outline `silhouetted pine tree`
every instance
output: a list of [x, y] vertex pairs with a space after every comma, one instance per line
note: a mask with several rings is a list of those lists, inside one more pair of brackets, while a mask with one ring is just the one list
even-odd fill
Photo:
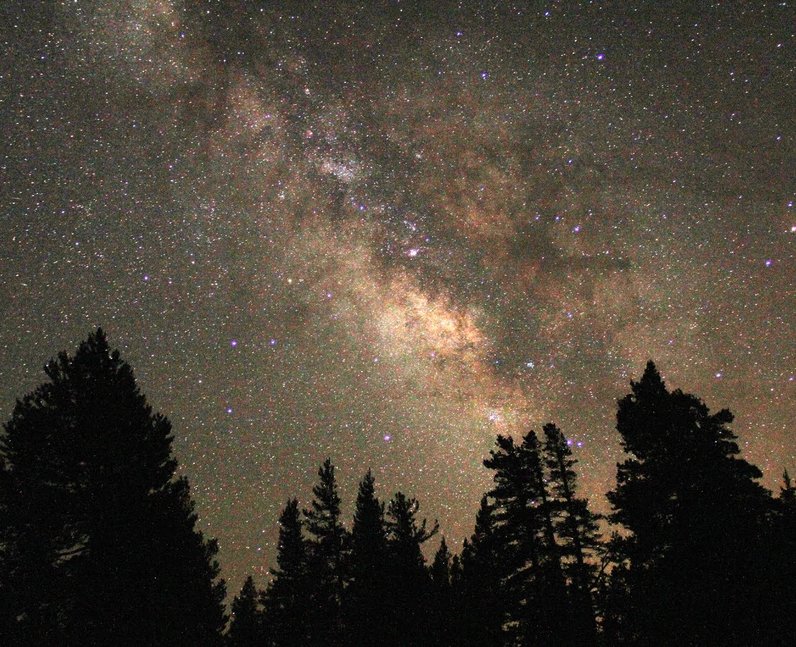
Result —
[[628, 563], [626, 558], [625, 539], [615, 530], [605, 545], [601, 566], [604, 570], [601, 577], [597, 578], [593, 601], [600, 621], [600, 643], [604, 645], [633, 644], [632, 637], [634, 633], [630, 624], [629, 612], [633, 607], [628, 577]]
[[230, 627], [227, 636], [227, 644], [233, 647], [253, 647], [261, 645], [263, 641], [262, 613], [259, 602], [260, 594], [256, 588], [252, 577], [248, 576], [243, 585], [240, 592], [233, 600], [231, 609], [232, 611]]
[[452, 557], [443, 536], [429, 571], [431, 579], [429, 606], [429, 613], [430, 625], [429, 634], [430, 644], [441, 645], [450, 644], [451, 635], [450, 628], [453, 621], [453, 600], [451, 578], [451, 563]]
[[277, 569], [270, 569], [273, 578], [261, 596], [261, 601], [264, 608], [264, 634], [267, 638], [266, 644], [276, 647], [289, 647], [308, 644], [310, 640], [308, 620], [310, 616], [311, 605], [307, 561], [307, 545], [302, 533], [302, 528], [297, 499], [289, 499], [279, 518], [279, 535], [277, 551]]
[[424, 564], [425, 560], [421, 548], [424, 543], [438, 532], [438, 523], [428, 530], [426, 518], [418, 522], [419, 504], [415, 498], [407, 498], [403, 493], [397, 492], [389, 503], [387, 511], [388, 548], [390, 559], [391, 584], [390, 589], [390, 604], [398, 645], [414, 646], [427, 645], [429, 640], [428, 603], [430, 578]]
[[[549, 631], [549, 645], [571, 645], [575, 642], [573, 632], [575, 628], [572, 621], [573, 614], [567, 594], [562, 564], [562, 552], [557, 540], [553, 518], [554, 511], [548, 491], [548, 485], [544, 474], [540, 443], [535, 432], [531, 430], [524, 438], [519, 450], [526, 472], [531, 475], [531, 480], [539, 498], [531, 503], [536, 508], [543, 525], [543, 537], [540, 567], [541, 583], [544, 592], [540, 607], [547, 616], [544, 623], [538, 626], [543, 636]], [[526, 636], [526, 643], [538, 644], [539, 638]], [[538, 619], [537, 610], [531, 612], [531, 619]]]
[[375, 481], [370, 470], [360, 482], [350, 539], [349, 565], [347, 569], [350, 577], [350, 582], [344, 594], [344, 616], [347, 642], [367, 647], [385, 644], [391, 640], [382, 621], [387, 615], [388, 561], [384, 506], [375, 496]]
[[509, 617], [504, 582], [515, 569], [514, 560], [507, 562], [508, 553], [501, 548], [503, 544], [498, 536], [494, 510], [484, 494], [477, 513], [474, 532], [469, 541], [465, 540], [459, 561], [460, 569], [452, 568], [455, 600], [454, 631], [457, 639], [453, 644], [475, 647], [495, 647], [503, 644], [503, 626]]
[[569, 611], [561, 565], [559, 548], [556, 542], [537, 438], [534, 432], [529, 432], [518, 447], [512, 438], [497, 436], [497, 450], [492, 450], [483, 465], [494, 471], [495, 488], [489, 493], [495, 503], [498, 535], [502, 544], [501, 550], [514, 565], [514, 571], [504, 582], [506, 593], [512, 603], [509, 607], [510, 627], [517, 635], [517, 640], [524, 644], [555, 645], [571, 643], [570, 627], [567, 623]]
[[549, 423], [542, 428], [545, 436], [544, 452], [551, 490], [550, 505], [564, 560], [562, 565], [569, 581], [572, 607], [573, 642], [577, 644], [592, 644], [597, 640], [591, 589], [594, 572], [595, 554], [600, 545], [598, 533], [598, 516], [589, 511], [587, 499], [577, 498], [576, 474], [573, 468], [578, 461], [572, 457], [570, 444], [556, 425]]
[[796, 489], [787, 470], [785, 470], [782, 477], [783, 483], [780, 489], [780, 495], [777, 501], [776, 510], [782, 539], [792, 545], [796, 540]]
[[[524, 473], [518, 449], [512, 438], [499, 435], [496, 440], [497, 448], [490, 451], [490, 458], [484, 460], [484, 466], [494, 471], [493, 479], [495, 484], [489, 495], [493, 502], [497, 551], [501, 557], [501, 571], [506, 574], [501, 581], [501, 587], [506, 600], [506, 620], [504, 624], [509, 643], [520, 643], [528, 624], [524, 611], [526, 607], [532, 610], [538, 609], [532, 605], [538, 595], [536, 591], [529, 591], [530, 585], [529, 569], [532, 575], [538, 574], [542, 549], [540, 535], [541, 523], [532, 504], [537, 497], [525, 484], [530, 482], [530, 476]], [[463, 563], [467, 574], [467, 568], [463, 553]]]
[[30, 644], [137, 644], [142, 645], [219, 644], [225, 620], [223, 611], [224, 583], [218, 579], [215, 541], [206, 541], [198, 530], [186, 479], [175, 478], [176, 461], [171, 455], [171, 425], [164, 416], [154, 414], [136, 385], [132, 370], [108, 344], [100, 328], [82, 343], [73, 358], [63, 352], [44, 369], [49, 380], [17, 403], [0, 442], [4, 465], [0, 488], [0, 509], [6, 586], [14, 592], [8, 616], [13, 641]]
[[445, 591], [449, 589], [451, 584], [450, 577], [450, 566], [452, 557], [444, 537], [442, 537], [438, 549], [435, 554], [430, 570], [431, 579], [434, 584], [435, 590]]
[[786, 468], [783, 473], [783, 484], [780, 489], [780, 500], [788, 509], [796, 507], [796, 487], [793, 486], [792, 480]]
[[310, 621], [312, 639], [314, 643], [323, 645], [338, 644], [341, 638], [340, 611], [344, 583], [343, 564], [343, 552], [346, 542], [347, 533], [342, 524], [340, 507], [341, 501], [337, 491], [334, 469], [330, 459], [327, 459], [318, 471], [319, 481], [313, 488], [313, 498], [310, 510], [304, 510], [307, 528], [310, 538], [308, 545], [308, 561], [311, 589], [310, 593], [312, 615]]
[[771, 602], [769, 611], [768, 622], [775, 629], [772, 633], [772, 645], [779, 636], [796, 636], [796, 490], [786, 469], [785, 471], [779, 497], [775, 501], [775, 507], [772, 515], [768, 554], [770, 557], [767, 571], [768, 589], [771, 593]]
[[631, 604], [619, 626], [624, 626], [624, 641], [651, 644], [757, 644], [774, 640], [760, 610], [770, 604], [759, 563], [765, 551], [762, 539], [765, 521], [771, 502], [769, 494], [755, 481], [762, 475], [756, 467], [737, 457], [739, 450], [732, 432], [726, 427], [734, 418], [727, 409], [712, 414], [700, 399], [679, 390], [668, 392], [653, 362], [649, 362], [640, 382], [631, 382], [632, 393], [619, 401], [616, 425], [629, 458], [618, 466], [616, 489], [608, 494], [615, 511], [613, 518], [633, 533], [621, 546], [630, 569], [618, 572], [629, 592]]

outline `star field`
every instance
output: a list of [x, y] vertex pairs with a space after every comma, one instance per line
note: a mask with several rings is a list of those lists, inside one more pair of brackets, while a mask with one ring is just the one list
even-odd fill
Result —
[[371, 466], [383, 499], [400, 489], [416, 497], [453, 545], [468, 535], [490, 474], [480, 465], [498, 433], [519, 433], [554, 420], [576, 445], [582, 483], [596, 508], [604, 510], [621, 452], [614, 426], [615, 402], [652, 357], [670, 386], [699, 394], [712, 409], [731, 408], [744, 457], [762, 467], [767, 487], [775, 488], [783, 468], [796, 469], [795, 398], [796, 95], [793, 3], [381, 2], [93, 1], [7, 3], [0, 11], [0, 207], [4, 234], [0, 240], [0, 409], [7, 420], [16, 399], [42, 381], [44, 361], [101, 326], [131, 364], [152, 406], [173, 420], [177, 458], [190, 479], [204, 531], [219, 539], [221, 563], [233, 593], [250, 571], [264, 579], [274, 555], [278, 512], [290, 495], [306, 504], [319, 465], [327, 455], [337, 464], [346, 517], [350, 517], [357, 481]]

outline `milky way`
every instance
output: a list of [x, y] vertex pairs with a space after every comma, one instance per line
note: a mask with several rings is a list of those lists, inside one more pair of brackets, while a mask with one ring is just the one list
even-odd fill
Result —
[[203, 529], [220, 540], [223, 569], [233, 591], [250, 571], [263, 583], [275, 549], [275, 520], [288, 495], [307, 502], [319, 462], [330, 455], [337, 466], [347, 517], [358, 479], [371, 466], [383, 498], [400, 489], [415, 496], [455, 545], [471, 532], [475, 509], [490, 477], [481, 464], [498, 432], [516, 434], [555, 420], [577, 447], [583, 486], [601, 511], [621, 452], [613, 424], [615, 402], [652, 357], [671, 386], [697, 393], [713, 408], [731, 407], [745, 457], [761, 466], [773, 489], [783, 468], [796, 469], [793, 414], [796, 377], [794, 244], [796, 235], [794, 10], [790, 3], [497, 3], [288, 3], [145, 0], [89, 1], [8, 3], [0, 10], [1, 260], [0, 405], [7, 419], [15, 399], [43, 380], [43, 362], [101, 325], [132, 366], [151, 403], [175, 423], [175, 452], [191, 481]]

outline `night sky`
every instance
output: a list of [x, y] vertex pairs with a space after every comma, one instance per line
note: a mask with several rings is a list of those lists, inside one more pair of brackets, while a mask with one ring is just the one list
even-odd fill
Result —
[[775, 490], [783, 467], [796, 471], [796, 331], [796, 151], [795, 10], [791, 2], [391, 2], [11, 1], [0, 4], [0, 414], [7, 421], [15, 400], [44, 380], [43, 363], [101, 326], [131, 364], [150, 403], [173, 421], [176, 455], [192, 484], [203, 531], [219, 539], [221, 563], [233, 594], [251, 571], [262, 585], [274, 555], [277, 515], [289, 495], [308, 505], [318, 466], [329, 455], [337, 466], [346, 521], [350, 519], [357, 480], [371, 466], [382, 498], [400, 489], [415, 497], [458, 551], [491, 476], [481, 464], [498, 433], [518, 434], [554, 420], [574, 443], [584, 490], [603, 512], [621, 452], [614, 427], [615, 403], [652, 357], [670, 387], [697, 393], [713, 409], [732, 408], [743, 456], [764, 470], [766, 486]]

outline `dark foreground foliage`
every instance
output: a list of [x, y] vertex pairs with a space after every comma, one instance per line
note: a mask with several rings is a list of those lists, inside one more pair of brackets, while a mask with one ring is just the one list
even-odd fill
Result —
[[[464, 541], [461, 555], [451, 555], [444, 537], [430, 565], [425, 563], [421, 547], [438, 529], [417, 518], [418, 503], [399, 492], [386, 504], [378, 500], [370, 471], [361, 480], [351, 532], [317, 534], [313, 529], [320, 503], [339, 512], [339, 498], [318, 496], [335, 490], [330, 461], [321, 468], [312, 509], [299, 519], [296, 501], [289, 501], [283, 515], [278, 558], [280, 567], [260, 597], [261, 605], [233, 615], [231, 631], [256, 624], [260, 630], [242, 645], [484, 646], [717, 645], [789, 644], [795, 628], [796, 496], [788, 474], [778, 499], [759, 485], [760, 471], [740, 457], [735, 437], [728, 427], [733, 417], [726, 409], [714, 414], [694, 395], [668, 390], [651, 361], [639, 382], [631, 382], [631, 393], [618, 402], [617, 427], [627, 457], [618, 467], [616, 488], [608, 494], [614, 514], [603, 520], [579, 494], [572, 445], [555, 424], [544, 425], [541, 437], [531, 430], [521, 439], [499, 436], [484, 465], [493, 472], [494, 487], [483, 496], [472, 536]], [[295, 578], [289, 573], [301, 573], [307, 593], [291, 597], [287, 606], [279, 591]], [[318, 599], [310, 592], [327, 580], [336, 582], [335, 594]], [[330, 543], [334, 535], [335, 561], [312, 559]], [[235, 603], [241, 605], [248, 597], [249, 581]], [[285, 628], [280, 619], [288, 607], [292, 622]], [[288, 573], [281, 566], [290, 554], [293, 567]], [[312, 621], [322, 607], [320, 627]]]
[[616, 488], [607, 494], [614, 513], [606, 520], [595, 514], [578, 490], [577, 461], [563, 432], [552, 423], [518, 438], [500, 436], [483, 465], [493, 473], [493, 486], [482, 498], [473, 533], [454, 556], [444, 538], [429, 564], [422, 547], [439, 529], [421, 516], [419, 501], [400, 492], [381, 502], [370, 470], [361, 478], [350, 530], [343, 521], [334, 465], [329, 459], [320, 467], [309, 507], [303, 510], [296, 499], [288, 499], [280, 517], [278, 551], [269, 581], [261, 591], [250, 576], [232, 603], [232, 618], [225, 635], [224, 586], [215, 557], [216, 544], [199, 533], [186, 479], [175, 476], [170, 422], [152, 411], [137, 388], [132, 371], [97, 330], [71, 357], [63, 353], [46, 367], [48, 381], [18, 402], [0, 440], [0, 645], [126, 645], [397, 646], [786, 645], [796, 633], [796, 492], [786, 471], [778, 498], [759, 485], [760, 471], [741, 457], [728, 410], [711, 413], [699, 397], [667, 389], [653, 363], [618, 404], [617, 428], [626, 457], [618, 466]]
[[109, 346], [101, 329], [81, 344], [74, 357], [63, 353], [45, 367], [48, 381], [18, 402], [0, 440], [0, 634], [4, 645], [217, 645], [226, 620], [223, 609], [225, 585], [219, 578], [215, 541], [205, 540], [198, 530], [186, 479], [175, 477], [176, 462], [171, 454], [171, 424], [161, 414], [154, 414], [136, 385], [131, 368]]

